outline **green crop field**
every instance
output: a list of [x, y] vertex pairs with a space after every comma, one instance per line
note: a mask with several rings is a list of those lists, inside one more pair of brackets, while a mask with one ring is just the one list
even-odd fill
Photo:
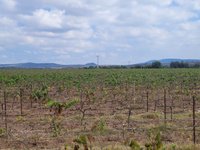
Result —
[[161, 69], [53, 69], [0, 69], [0, 149], [75, 149], [79, 147], [83, 149], [131, 149], [135, 150], [142, 149], [152, 150], [163, 149], [168, 149], [172, 150], [179, 149], [190, 149], [199, 148], [200, 138], [200, 73], [200, 69], [168, 69], [165, 68]]
[[39, 70], [35, 69], [31, 70], [25, 70], [21, 69], [17, 70], [10, 69], [10, 70], [4, 69], [0, 71], [0, 82], [2, 86], [19, 86], [26, 85], [32, 83], [44, 83], [49, 85], [62, 83], [71, 84], [75, 87], [77, 83], [83, 84], [92, 83], [96, 84], [101, 83], [108, 85], [120, 84], [125, 82], [130, 83], [134, 83], [138, 85], [149, 85], [153, 87], [161, 86], [162, 87], [172, 85], [176, 85], [182, 84], [186, 86], [190, 86], [195, 83], [200, 83], [200, 69], [98, 69], [74, 69], [68, 70], [70, 69], [64, 70], [65, 69], [59, 70]]

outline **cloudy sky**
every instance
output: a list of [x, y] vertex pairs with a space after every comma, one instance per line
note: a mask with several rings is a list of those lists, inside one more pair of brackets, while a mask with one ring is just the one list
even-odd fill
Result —
[[65, 64], [74, 64], [81, 63], [96, 62], [96, 56], [100, 55], [100, 64], [124, 64], [141, 62], [153, 59], [168, 58], [200, 58], [200, 0], [30, 0], [0, 0], [0, 63], [42, 62], [51, 62]]

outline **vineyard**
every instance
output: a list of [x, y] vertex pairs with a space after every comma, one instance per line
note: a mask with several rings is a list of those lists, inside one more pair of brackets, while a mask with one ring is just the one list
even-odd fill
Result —
[[137, 150], [142, 149], [147, 150], [170, 149], [170, 150], [199, 148], [200, 140], [200, 69], [71, 69], [59, 69], [55, 70], [39, 69], [28, 70], [24, 69], [2, 69], [0, 72], [0, 149], [56, 149], [60, 150], [75, 149], [130, 149]]

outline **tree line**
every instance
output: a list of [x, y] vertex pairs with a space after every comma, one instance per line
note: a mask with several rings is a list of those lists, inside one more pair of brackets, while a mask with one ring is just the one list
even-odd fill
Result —
[[[200, 68], [200, 63], [192, 63], [182, 62], [184, 61], [180, 62], [178, 61], [172, 62], [169, 64], [163, 64], [159, 61], [155, 61], [150, 64], [146, 65], [142, 64], [134, 65], [117, 65], [103, 66], [99, 66], [99, 68], [106, 69], [122, 69], [133, 68], [131, 69], [136, 68]], [[95, 68], [97, 67], [88, 67], [90, 69]]]
[[200, 68], [200, 63], [194, 63], [180, 62], [178, 61], [172, 62], [168, 65], [163, 65], [160, 61], [156, 61], [154, 62], [150, 65], [143, 66], [141, 65], [134, 66], [134, 68]]

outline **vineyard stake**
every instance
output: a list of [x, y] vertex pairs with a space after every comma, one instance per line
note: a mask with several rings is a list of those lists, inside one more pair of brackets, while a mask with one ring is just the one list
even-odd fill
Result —
[[8, 130], [7, 121], [7, 94], [5, 90], [4, 93], [4, 116], [5, 118], [4, 119], [5, 123], [6, 135]]
[[193, 101], [193, 143], [196, 144], [196, 129], [195, 124], [196, 126], [196, 121], [195, 116], [196, 118], [195, 114], [195, 110], [196, 106], [195, 96], [192, 97]]
[[3, 121], [3, 116], [4, 106], [3, 105], [5, 104], [1, 103], [1, 113], [2, 119]]
[[130, 126], [130, 119], [132, 110], [131, 106], [129, 106], [128, 111], [128, 120], [127, 118], [128, 129]]
[[155, 100], [154, 103], [155, 101], [154, 108], [155, 113], [157, 110], [157, 103], [159, 100], [159, 94], [157, 90], [157, 100], [155, 97]]
[[146, 110], [148, 113], [149, 109], [149, 94], [148, 90], [146, 94], [147, 98], [147, 110]]
[[166, 89], [164, 89], [164, 118], [166, 124], [167, 115], [166, 117]]
[[[33, 103], [31, 95], [30, 97], [31, 97], [30, 99], [30, 103], [31, 109], [33, 107]], [[31, 93], [32, 95], [33, 89], [33, 87], [31, 83], [30, 88]]]
[[173, 118], [173, 111], [174, 103], [173, 96], [171, 96], [171, 108], [170, 106], [171, 112], [171, 121]]
[[128, 128], [130, 128], [130, 120], [132, 112], [133, 108], [134, 110], [135, 102], [135, 97], [136, 93], [135, 86], [135, 82], [132, 87], [131, 85], [132, 90], [131, 88], [131, 100], [133, 100], [133, 105], [131, 105], [131, 102], [128, 108], [128, 119], [127, 120]]
[[171, 119], [172, 121], [173, 117], [173, 107], [171, 105], [170, 107]]
[[23, 107], [22, 100], [23, 102], [22, 97], [23, 91], [24, 90], [20, 89], [20, 113], [21, 117], [23, 113], [22, 109], [23, 111]]
[[154, 111], [155, 113], [157, 109], [157, 100], [155, 100]]

